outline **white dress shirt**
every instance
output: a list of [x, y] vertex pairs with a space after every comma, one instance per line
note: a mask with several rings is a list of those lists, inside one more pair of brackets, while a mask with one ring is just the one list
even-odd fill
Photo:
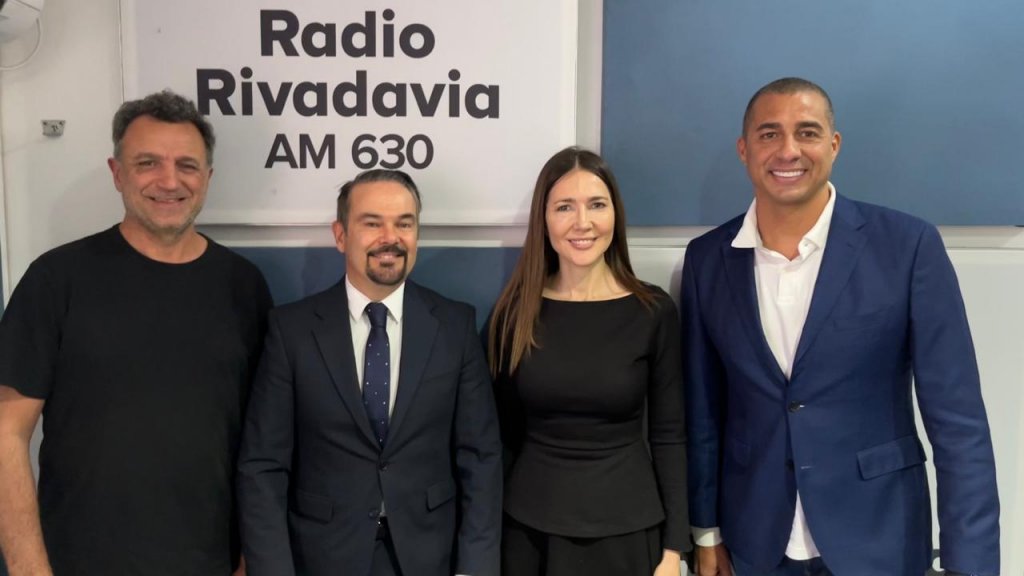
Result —
[[[390, 377], [388, 413], [393, 415], [397, 394], [402, 336], [402, 322], [405, 282], [380, 302], [385, 305], [388, 311], [387, 320], [387, 331], [390, 353]], [[370, 320], [365, 310], [367, 306], [372, 300], [355, 288], [346, 276], [345, 282], [349, 311], [349, 317], [358, 384], [361, 392], [363, 385], [363, 375], [365, 360], [365, 350], [371, 327]]]
[[[801, 240], [798, 247], [798, 254], [793, 260], [764, 246], [757, 224], [756, 211], [756, 199], [751, 203], [740, 229], [731, 245], [735, 248], [754, 248], [754, 272], [760, 318], [765, 338], [780, 368], [787, 378], [791, 376], [792, 366], [811, 301], [822, 259], [834, 209], [836, 195], [834, 187], [829, 183], [829, 199], [817, 221]], [[806, 560], [820, 555], [808, 528], [798, 492], [794, 520], [785, 556], [795, 560]], [[719, 528], [702, 529], [694, 527], [694, 535], [697, 545], [711, 546], [721, 542]]]

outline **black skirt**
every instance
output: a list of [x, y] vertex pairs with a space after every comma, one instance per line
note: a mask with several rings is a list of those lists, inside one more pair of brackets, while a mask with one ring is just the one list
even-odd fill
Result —
[[505, 514], [503, 524], [502, 547], [502, 576], [650, 576], [662, 559], [662, 550], [659, 527], [655, 526], [626, 534], [595, 538], [583, 538], [554, 535], [532, 529]]

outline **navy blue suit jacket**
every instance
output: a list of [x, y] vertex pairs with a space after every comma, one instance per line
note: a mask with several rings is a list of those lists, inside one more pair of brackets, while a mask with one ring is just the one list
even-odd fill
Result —
[[484, 576], [498, 575], [501, 513], [501, 447], [491, 383], [476, 329], [473, 308], [407, 281], [404, 296], [402, 349], [397, 397], [385, 446], [381, 448], [371, 431], [357, 379], [344, 280], [327, 291], [271, 311], [265, 347], [250, 399], [240, 455], [238, 489], [244, 554], [250, 576], [327, 575], [341, 574], [365, 576], [370, 573], [380, 502], [384, 503], [402, 573], [417, 576], [451, 576], [456, 573]]
[[991, 439], [981, 395], [975, 355], [958, 283], [936, 228], [912, 216], [838, 196], [816, 285], [788, 382], [775, 360], [761, 328], [755, 283], [753, 250], [730, 247], [744, 220], [739, 217], [691, 242], [686, 252], [681, 286], [687, 403], [690, 512], [694, 526], [720, 526], [726, 547], [743, 559], [765, 569], [782, 561], [791, 531], [798, 488], [810, 531], [827, 565], [835, 574], [917, 576], [924, 574], [931, 561], [931, 513], [924, 452], [917, 434], [912, 396], [912, 382], [933, 452], [937, 477], [942, 564], [947, 570], [996, 575], [999, 569], [999, 511]]

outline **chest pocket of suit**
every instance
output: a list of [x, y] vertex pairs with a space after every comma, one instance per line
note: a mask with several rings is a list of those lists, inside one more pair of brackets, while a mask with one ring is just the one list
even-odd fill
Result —
[[863, 314], [846, 315], [832, 319], [832, 326], [834, 331], [839, 332], [844, 332], [866, 330], [884, 325], [889, 316], [889, 307]]
[[428, 366], [427, 370], [423, 375], [421, 379], [422, 382], [426, 382], [438, 380], [445, 381], [445, 380], [454, 382], [457, 381], [460, 367], [456, 366], [440, 365], [442, 366]]
[[922, 464], [927, 460], [922, 445], [916, 436], [910, 435], [874, 447], [859, 451], [857, 455], [860, 472], [863, 479], [867, 480], [900, 470]]

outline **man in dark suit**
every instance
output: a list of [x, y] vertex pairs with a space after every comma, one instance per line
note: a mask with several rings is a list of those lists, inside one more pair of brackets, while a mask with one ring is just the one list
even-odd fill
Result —
[[338, 249], [346, 255], [346, 278], [326, 291], [272, 311], [264, 353], [253, 388], [243, 435], [238, 483], [244, 551], [250, 576], [325, 575], [487, 576], [498, 574], [501, 512], [501, 449], [489, 376], [477, 334], [473, 309], [405, 279], [415, 264], [420, 206], [419, 191], [406, 173], [372, 169], [342, 187], [338, 200], [338, 220], [332, 225]]
[[825, 575], [922, 576], [931, 565], [931, 516], [924, 452], [916, 431], [912, 384], [935, 457], [942, 564], [949, 572], [994, 575], [999, 571], [999, 511], [992, 448], [972, 342], [956, 277], [936, 228], [912, 216], [840, 197], [828, 179], [841, 142], [827, 94], [817, 84], [787, 77], [765, 86], [750, 99], [737, 149], [754, 187], [754, 201], [747, 213], [693, 241], [687, 249], [682, 280], [691, 521], [698, 546], [698, 574], [731, 574], [730, 563], [738, 576]]

